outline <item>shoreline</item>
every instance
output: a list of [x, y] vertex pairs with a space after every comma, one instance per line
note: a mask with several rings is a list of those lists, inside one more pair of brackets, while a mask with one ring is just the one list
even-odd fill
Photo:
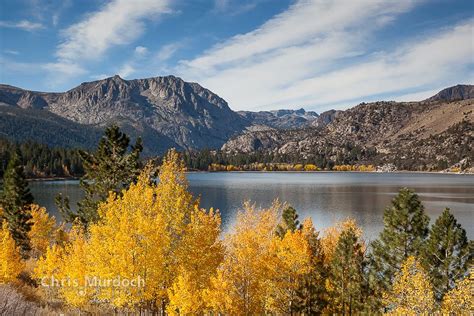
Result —
[[[429, 171], [412, 171], [404, 170], [389, 172], [365, 171], [331, 171], [327, 170], [317, 171], [259, 171], [255, 170], [237, 171], [213, 171], [195, 170], [185, 171], [186, 174], [191, 173], [281, 173], [304, 174], [313, 174], [322, 173], [326, 174], [333, 173], [356, 173], [379, 174], [425, 174], [448, 175], [462, 175], [473, 176], [474, 173], [455, 173], [451, 172]], [[47, 177], [43, 178], [27, 178], [27, 181], [35, 182], [44, 181], [60, 181], [79, 180], [81, 177]]]

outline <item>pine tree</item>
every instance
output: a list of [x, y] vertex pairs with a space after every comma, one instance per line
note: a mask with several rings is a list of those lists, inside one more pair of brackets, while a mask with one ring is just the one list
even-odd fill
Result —
[[60, 196], [57, 197], [56, 202], [60, 210], [67, 221], [72, 222], [77, 218], [86, 227], [91, 223], [96, 222], [99, 218], [97, 210], [99, 203], [106, 200], [110, 192], [114, 192], [120, 195], [121, 191], [129, 186], [132, 182], [136, 181], [140, 168], [139, 157], [143, 148], [141, 140], [139, 137], [129, 152], [130, 139], [126, 134], [121, 132], [118, 126], [114, 125], [105, 130], [104, 135], [99, 142], [97, 150], [93, 153], [82, 151], [80, 153], [85, 174], [80, 180], [80, 185], [84, 192], [85, 198], [78, 203], [78, 209], [75, 213], [69, 206], [69, 200]]
[[[372, 286], [380, 287], [384, 290], [388, 289], [393, 280], [395, 274], [400, 268], [403, 262], [410, 256], [419, 256], [428, 233], [429, 217], [425, 214], [423, 206], [418, 196], [411, 190], [405, 188], [400, 190], [399, 194], [392, 200], [392, 205], [386, 208], [384, 214], [384, 229], [380, 234], [379, 239], [372, 242], [372, 253], [371, 260], [372, 272], [377, 283]], [[380, 289], [376, 289], [374, 293], [381, 293]]]
[[20, 248], [23, 256], [27, 256], [27, 254], [30, 249], [30, 245], [28, 237], [28, 233], [31, 229], [31, 225], [30, 221], [31, 217], [28, 206], [34, 201], [33, 197], [28, 187], [28, 183], [25, 178], [24, 171], [21, 161], [21, 154], [18, 149], [10, 160], [4, 175], [3, 182], [3, 191], [0, 197], [0, 204], [3, 209], [3, 216], [6, 220], [10, 231], [14, 240]]
[[301, 225], [301, 230], [308, 243], [310, 251], [310, 272], [305, 276], [302, 284], [298, 290], [298, 301], [296, 305], [297, 311], [306, 315], [321, 314], [326, 304], [326, 291], [324, 281], [327, 277], [328, 269], [324, 264], [324, 254], [318, 232], [316, 231], [310, 218], [306, 218]]
[[435, 290], [436, 297], [439, 301], [444, 294], [453, 288], [456, 280], [464, 278], [468, 271], [470, 264], [472, 264], [474, 245], [472, 241], [467, 241], [466, 232], [457, 221], [455, 217], [450, 213], [449, 209], [445, 209], [435, 222], [431, 228], [429, 237], [423, 252], [423, 264], [430, 276]]
[[342, 232], [340, 236], [331, 262], [329, 275], [326, 283], [326, 287], [329, 295], [329, 304], [326, 312], [338, 314], [350, 314], [361, 312], [363, 307], [362, 287], [363, 285], [363, 259], [364, 261], [363, 245], [359, 240], [356, 232], [352, 227]]
[[293, 207], [289, 206], [283, 210], [282, 217], [282, 221], [278, 226], [276, 229], [276, 234], [281, 238], [283, 238], [288, 230], [292, 232], [300, 228], [300, 224], [298, 220], [298, 216], [297, 212]]

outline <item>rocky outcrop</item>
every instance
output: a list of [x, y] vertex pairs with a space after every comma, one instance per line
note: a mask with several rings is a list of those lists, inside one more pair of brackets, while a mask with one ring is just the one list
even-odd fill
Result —
[[9, 105], [25, 109], [38, 109], [52, 113], [76, 123], [101, 128], [116, 122], [134, 137], [141, 136], [145, 138], [145, 143], [151, 153], [158, 154], [171, 147], [183, 149], [220, 148], [231, 136], [241, 133], [250, 123], [229, 108], [227, 102], [215, 94], [196, 83], [188, 83], [179, 78], [171, 76], [132, 80], [125, 80], [117, 76], [102, 80], [84, 83], [75, 88], [63, 93], [45, 93], [29, 91], [5, 85], [0, 85], [0, 102]]
[[278, 129], [292, 129], [301, 128], [309, 126], [314, 122], [318, 120], [319, 116], [316, 112], [312, 111], [305, 111], [306, 110], [302, 109], [297, 110], [286, 110], [264, 111], [255, 112], [247, 111], [239, 111], [238, 113], [253, 125], [266, 125], [266, 126]]
[[442, 90], [435, 95], [427, 99], [426, 101], [449, 101], [447, 102], [456, 101], [470, 99], [474, 99], [474, 85], [455, 85], [457, 86], [450, 87]]
[[[473, 142], [474, 134], [474, 99], [470, 99], [470, 94], [464, 94], [463, 100], [453, 101], [441, 101], [436, 98], [432, 101], [410, 102], [384, 102], [362, 103], [345, 111], [332, 111], [326, 114], [322, 113], [309, 127], [295, 130], [272, 130], [253, 132], [247, 132], [232, 139], [222, 146], [222, 150], [227, 153], [250, 152], [257, 149], [268, 154], [317, 160], [323, 157], [339, 163], [359, 163], [382, 164], [395, 163], [399, 169], [439, 169], [443, 163], [456, 162], [466, 157], [474, 158]], [[325, 114], [327, 119], [322, 125], [317, 123]]]

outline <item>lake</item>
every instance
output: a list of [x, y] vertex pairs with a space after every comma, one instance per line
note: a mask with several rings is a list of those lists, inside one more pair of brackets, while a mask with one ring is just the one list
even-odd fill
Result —
[[[350, 217], [354, 218], [363, 229], [365, 238], [369, 240], [374, 239], [383, 227], [383, 211], [401, 187], [413, 188], [419, 194], [432, 223], [445, 207], [449, 207], [458, 220], [466, 230], [470, 239], [474, 239], [474, 175], [412, 173], [370, 173], [332, 172], [301, 173], [289, 172], [234, 172], [212, 173], [200, 172], [187, 174], [191, 190], [196, 196], [201, 195], [201, 206], [206, 208], [213, 207], [221, 211], [223, 230], [225, 231], [231, 228], [237, 213], [242, 207], [243, 201], [250, 200], [263, 207], [269, 206], [275, 198], [288, 202], [298, 211], [301, 219], [310, 216], [318, 230], [324, 229], [337, 221]], [[66, 180], [64, 181], [34, 181], [29, 184], [38, 204], [45, 206], [51, 214], [60, 217], [54, 203], [55, 196], [60, 192], [70, 197], [72, 207], [82, 196], [77, 180]]]

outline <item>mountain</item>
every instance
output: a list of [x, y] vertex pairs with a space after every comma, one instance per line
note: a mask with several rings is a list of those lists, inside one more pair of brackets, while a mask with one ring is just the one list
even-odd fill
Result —
[[469, 99], [474, 99], [474, 85], [455, 85], [457, 86], [450, 87], [442, 90], [435, 95], [427, 99], [426, 101], [455, 101]]
[[250, 122], [253, 125], [263, 125], [274, 128], [279, 129], [291, 129], [300, 128], [304, 127], [309, 126], [318, 119], [319, 115], [315, 112], [311, 111], [305, 111], [303, 108], [298, 110], [285, 110], [263, 111], [256, 112], [246, 111], [242, 111], [236, 112], [240, 115], [246, 120]]
[[26, 110], [21, 108], [7, 105], [0, 103], [0, 137], [6, 138], [18, 142], [23, 142], [27, 140], [34, 140], [39, 143], [47, 144], [54, 147], [91, 148], [96, 144], [102, 133], [98, 128], [88, 127], [63, 118], [51, 112], [35, 109]]
[[[89, 130], [100, 130], [112, 123], [117, 123], [132, 137], [142, 136], [150, 154], [161, 153], [171, 147], [183, 149], [218, 148], [232, 136], [241, 132], [251, 123], [230, 109], [226, 101], [215, 94], [196, 83], [188, 83], [179, 78], [171, 76], [132, 80], [125, 80], [117, 76], [84, 84], [63, 93], [49, 93], [29, 91], [6, 85], [0, 85], [0, 100], [2, 117], [7, 117], [5, 111], [13, 111], [8, 106], [15, 107], [16, 119], [20, 121], [32, 117], [31, 113], [39, 113], [40, 117], [48, 116], [50, 124], [65, 126], [64, 119], [70, 121], [71, 127], [76, 128], [80, 124], [85, 136], [89, 134]], [[33, 131], [30, 136], [36, 141]]]
[[474, 86], [458, 86], [443, 90], [431, 99], [419, 102], [383, 102], [363, 103], [344, 111], [332, 111], [326, 114], [326, 124], [317, 124], [297, 130], [279, 130], [275, 129], [252, 131], [246, 131], [242, 134], [229, 140], [221, 149], [228, 154], [259, 152], [285, 157], [295, 156], [299, 159], [315, 161], [330, 160], [336, 163], [397, 163], [401, 168], [416, 169], [430, 164], [434, 167], [439, 161], [456, 162], [467, 156], [473, 161], [474, 149], [474, 100], [470, 92]]
[[474, 85], [459, 85], [445, 89], [429, 99], [418, 102], [382, 102], [362, 103], [345, 111], [331, 110], [320, 114], [302, 109], [252, 112], [246, 111], [235, 112], [231, 110], [225, 100], [196, 83], [190, 83], [173, 76], [128, 80], [115, 76], [107, 79], [84, 83], [66, 92], [60, 93], [50, 93], [30, 91], [6, 85], [0, 85], [0, 135], [16, 141], [32, 140], [54, 146], [94, 148], [105, 126], [117, 122], [132, 138], [142, 136], [145, 146], [145, 154], [152, 155], [160, 154], [172, 147], [182, 150], [209, 148], [220, 149], [227, 154], [250, 153], [257, 152], [280, 157], [281, 162], [287, 159], [339, 163], [395, 163], [401, 168], [414, 169], [444, 161], [453, 164], [465, 157], [473, 158]]

